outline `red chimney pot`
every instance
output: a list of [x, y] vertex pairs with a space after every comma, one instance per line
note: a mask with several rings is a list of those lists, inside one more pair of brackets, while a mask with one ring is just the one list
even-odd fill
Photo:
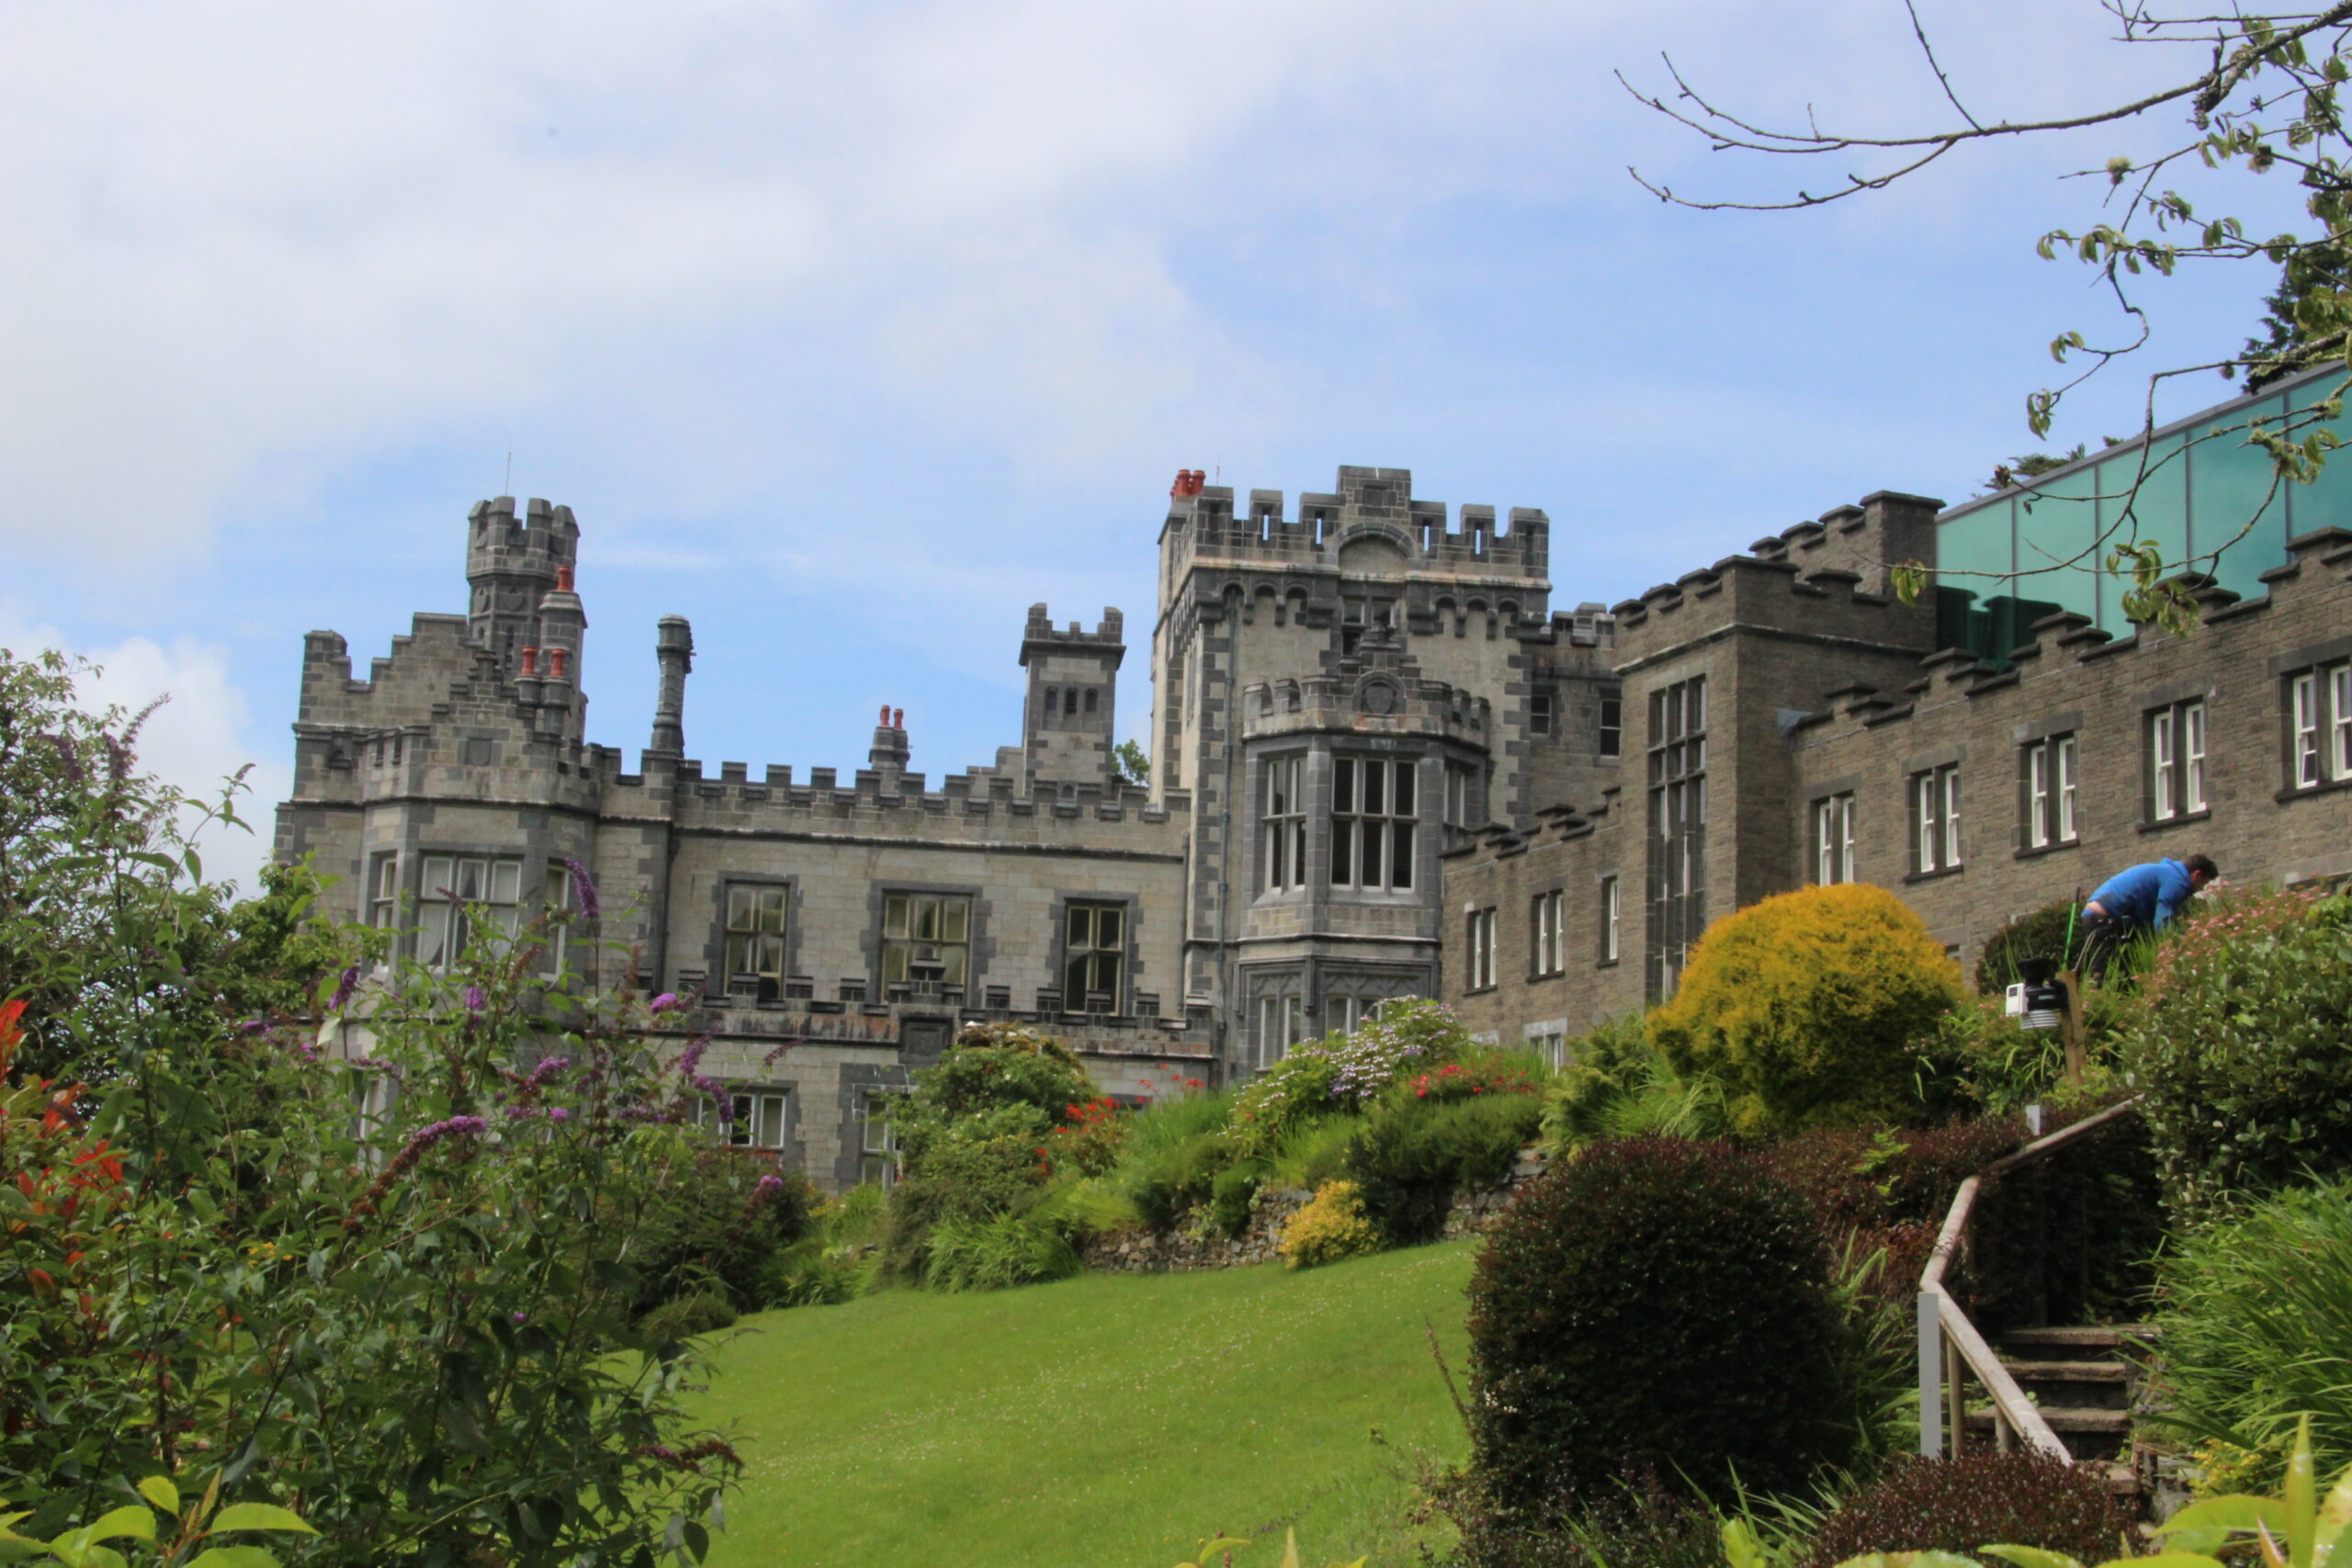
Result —
[[536, 647], [526, 647], [521, 651], [521, 674], [528, 678], [537, 674], [537, 661], [538, 650]]
[[557, 576], [557, 592], [570, 592], [574, 590], [575, 575], [573, 567], [570, 565], [559, 566]]
[[564, 680], [568, 650], [559, 647], [548, 650], [550, 678], [557, 680]]
[[891, 727], [896, 729], [903, 729], [903, 709], [895, 709], [892, 716]]

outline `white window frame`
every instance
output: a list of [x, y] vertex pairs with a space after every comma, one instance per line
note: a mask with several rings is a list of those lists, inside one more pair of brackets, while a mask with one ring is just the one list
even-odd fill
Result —
[[1817, 885], [1830, 886], [1857, 881], [1854, 792], [1847, 791], [1816, 799], [1813, 808], [1815, 869]]
[[1466, 918], [1467, 980], [1466, 989], [1474, 991], [1491, 989], [1496, 986], [1496, 953], [1497, 909], [1489, 907], [1469, 911]]
[[2335, 664], [2330, 671], [2332, 754], [2333, 770], [2337, 780], [2352, 779], [2352, 662]]
[[569, 922], [557, 919], [571, 908], [572, 891], [570, 869], [562, 861], [548, 862], [542, 888], [542, 910], [544, 936], [542, 947], [542, 974], [549, 979], [562, 976], [568, 953]]
[[476, 910], [481, 910], [491, 925], [511, 939], [517, 929], [522, 863], [519, 858], [428, 853], [424, 857], [419, 898], [420, 930], [417, 951], [419, 960], [430, 968], [446, 969], [463, 957], [472, 940]]
[[2027, 848], [2050, 848], [2076, 842], [2079, 826], [2076, 813], [2078, 740], [2072, 732], [2036, 739], [2025, 746], [2027, 784]]
[[1269, 892], [1293, 891], [1305, 887], [1306, 873], [1304, 757], [1295, 754], [1270, 759], [1265, 764], [1261, 816], [1264, 854], [1262, 872], [1264, 889]]
[[1565, 971], [1563, 933], [1565, 893], [1556, 889], [1534, 896], [1531, 903], [1532, 976], [1538, 978], [1557, 976]]
[[1448, 761], [1444, 770], [1444, 821], [1448, 826], [1467, 829], [1476, 826], [1471, 820], [1472, 803], [1475, 797], [1476, 771], [1464, 764]]
[[1619, 877], [1613, 874], [1600, 878], [1600, 963], [1606, 964], [1618, 963], [1621, 956], [1621, 897]]
[[1331, 886], [1367, 892], [1407, 891], [1413, 889], [1419, 820], [1418, 759], [1342, 755], [1333, 758], [1329, 859]]
[[2204, 698], [2178, 702], [2149, 712], [2147, 762], [2152, 779], [2149, 798], [2150, 820], [2163, 822], [2201, 813], [2207, 808], [2206, 789], [2207, 709]]
[[1959, 869], [1962, 865], [1960, 819], [1960, 772], [1957, 762], [1920, 771], [1912, 776], [1912, 805], [1915, 836], [1915, 871], [1922, 874]]

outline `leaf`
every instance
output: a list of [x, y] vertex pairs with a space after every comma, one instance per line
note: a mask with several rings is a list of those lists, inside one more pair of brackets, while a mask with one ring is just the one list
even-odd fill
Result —
[[133, 1506], [111, 1510], [80, 1533], [86, 1541], [96, 1541], [118, 1539], [134, 1539], [153, 1542], [155, 1539], [155, 1519], [153, 1511], [145, 1507]]
[[695, 1521], [687, 1521], [682, 1532], [684, 1545], [695, 1562], [700, 1563], [706, 1560], [709, 1547], [709, 1535], [706, 1527]]
[[2285, 1486], [2286, 1525], [2293, 1568], [2312, 1568], [2317, 1506], [2315, 1472], [2310, 1438], [2310, 1418], [2307, 1413], [2299, 1419], [2296, 1439], [2290, 1457]]
[[1285, 1538], [1285, 1548], [1281, 1568], [1302, 1568], [1296, 1543], [1295, 1527], [1286, 1528]]
[[2169, 1539], [2169, 1544], [2177, 1553], [2211, 1553], [2224, 1545], [2234, 1532], [2250, 1532], [2265, 1525], [2276, 1529], [2284, 1526], [2284, 1508], [2276, 1499], [2243, 1495], [2225, 1495], [2188, 1505], [2153, 1530], [2155, 1536]]
[[2004, 1560], [2020, 1568], [2081, 1568], [2081, 1564], [2070, 1556], [2043, 1549], [2009, 1545], [1985, 1545], [1979, 1549], [1984, 1554]]
[[169, 1478], [158, 1475], [151, 1475], [141, 1480], [136, 1486], [139, 1493], [165, 1513], [175, 1517], [180, 1512], [180, 1496], [176, 1487]]
[[265, 1549], [252, 1544], [209, 1548], [187, 1564], [184, 1568], [279, 1568], [279, 1559]]
[[1768, 1560], [1754, 1532], [1744, 1519], [1735, 1518], [1724, 1521], [1720, 1533], [1724, 1554], [1730, 1568], [1767, 1568]]
[[317, 1534], [316, 1530], [293, 1511], [277, 1506], [255, 1503], [236, 1503], [222, 1508], [210, 1523], [211, 1532], [238, 1529], [277, 1530]]

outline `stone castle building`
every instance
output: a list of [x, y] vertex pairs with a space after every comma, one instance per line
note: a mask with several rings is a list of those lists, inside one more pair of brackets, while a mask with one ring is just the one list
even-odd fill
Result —
[[[2226, 403], [2017, 487], [1955, 506], [1896, 493], [1873, 494], [1615, 605], [1604, 663], [1622, 697], [1623, 775], [1544, 797], [1532, 812], [1503, 816], [1447, 857], [1444, 993], [1477, 1033], [1559, 1052], [1565, 1040], [1671, 993], [1689, 950], [1711, 918], [1805, 884], [1869, 880], [1897, 893], [1971, 973], [1987, 935], [2018, 914], [2088, 893], [2126, 865], [2204, 852], [2236, 883], [2336, 883], [2352, 876], [2352, 464], [2331, 463], [2314, 485], [2275, 484], [2267, 454], [2244, 443], [2246, 419], [2308, 408], [2340, 378], [2328, 376]], [[2213, 574], [2186, 579], [2202, 613], [2186, 637], [2127, 618], [2118, 579], [2092, 570], [2116, 541], [2154, 539], [2170, 563], [2201, 558]], [[1558, 661], [1566, 643], [1531, 639], [1525, 678], [1536, 701], [1551, 682], [1584, 690], [1591, 659]], [[1906, 606], [1894, 594], [1888, 564], [1914, 560], [1939, 567], [1933, 592]]]
[[[2197, 434], [2245, 400], [2159, 433], [2131, 523], [2177, 561], [2260, 511], [2256, 530], [2199, 589], [2207, 626], [2186, 639], [2121, 624], [2112, 583], [2078, 572], [2007, 581], [2111, 531], [2137, 443], [1962, 507], [1882, 492], [1618, 605], [1553, 610], [1546, 515], [1418, 500], [1406, 469], [1342, 468], [1334, 493], [1237, 492], [1181, 472], [1159, 534], [1150, 786], [1122, 783], [1112, 750], [1126, 628], [1112, 609], [1090, 630], [1032, 606], [1018, 654], [1028, 677], [1020, 739], [986, 765], [930, 779], [887, 710], [862, 770], [703, 763], [685, 755], [692, 629], [675, 615], [657, 626], [658, 708], [637, 764], [587, 737], [579, 527], [569, 508], [482, 502], [467, 523], [468, 613], [423, 615], [361, 680], [335, 633], [306, 639], [292, 797], [279, 808], [277, 856], [313, 856], [347, 915], [400, 930], [405, 953], [429, 964], [455, 958], [473, 913], [513, 931], [570, 895], [566, 861], [588, 866], [602, 892], [598, 948], [548, 956], [587, 984], [681, 993], [675, 1039], [710, 1033], [705, 1069], [736, 1088], [735, 1139], [776, 1149], [829, 1187], [888, 1173], [889, 1101], [967, 1019], [1031, 1020], [1072, 1041], [1107, 1090], [1125, 1096], [1246, 1074], [1396, 996], [1444, 994], [1485, 1033], [1551, 1045], [1668, 990], [1708, 918], [1807, 881], [1868, 877], [1895, 887], [1964, 959], [2001, 920], [2154, 854], [2205, 849], [2236, 879], [2352, 873], [2352, 463], [2275, 499], [2249, 476], [2260, 453]], [[1933, 596], [1905, 606], [1891, 592], [1890, 562], [1945, 565]]]
[[[1122, 783], [1113, 751], [1125, 624], [1110, 609], [1091, 630], [1032, 607], [1019, 646], [1027, 682], [1020, 740], [986, 765], [933, 779], [911, 769], [908, 734], [886, 710], [862, 770], [704, 763], [686, 755], [692, 629], [673, 615], [655, 628], [660, 692], [649, 741], [635, 761], [588, 738], [579, 526], [570, 508], [502, 498], [476, 505], [467, 523], [468, 612], [422, 615], [360, 680], [339, 635], [306, 638], [292, 798], [280, 807], [276, 853], [332, 874], [343, 913], [401, 931], [403, 953], [433, 964], [454, 960], [476, 918], [515, 931], [569, 894], [568, 860], [589, 867], [601, 892], [600, 948], [548, 955], [593, 984], [681, 993], [678, 1038], [711, 1033], [704, 1068], [737, 1088], [736, 1138], [776, 1148], [831, 1186], [888, 1168], [888, 1101], [967, 1019], [1034, 1020], [1071, 1039], [1105, 1089], [1125, 1095], [1251, 1070], [1302, 1038], [1351, 1024], [1383, 998], [1436, 993], [1442, 927], [1440, 857], [1491, 816], [1520, 818], [1587, 776], [1529, 738], [1594, 717], [1600, 687], [1539, 710], [1515, 675], [1530, 634], [1551, 637], [1544, 515], [1416, 501], [1404, 470], [1342, 468], [1335, 493], [1248, 496], [1180, 474], [1161, 533], [1160, 589], [1148, 654], [1157, 731], [1150, 788]], [[1563, 644], [1597, 648], [1607, 622], [1589, 605], [1556, 633]]]

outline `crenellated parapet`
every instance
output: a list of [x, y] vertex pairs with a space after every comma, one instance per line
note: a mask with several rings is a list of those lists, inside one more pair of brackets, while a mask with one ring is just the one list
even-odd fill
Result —
[[1446, 503], [1413, 498], [1408, 469], [1342, 467], [1337, 491], [1302, 493], [1295, 516], [1286, 513], [1283, 491], [1255, 489], [1241, 507], [1231, 487], [1177, 483], [1161, 533], [1166, 584], [1174, 586], [1191, 567], [1265, 570], [1295, 568], [1387, 575], [1432, 574], [1541, 581], [1548, 574], [1548, 517], [1541, 509], [1513, 508], [1500, 523], [1492, 505], [1464, 505], [1451, 519]]

